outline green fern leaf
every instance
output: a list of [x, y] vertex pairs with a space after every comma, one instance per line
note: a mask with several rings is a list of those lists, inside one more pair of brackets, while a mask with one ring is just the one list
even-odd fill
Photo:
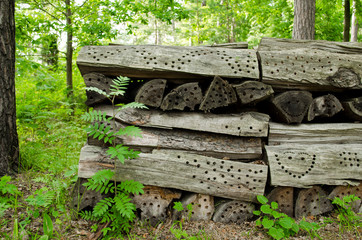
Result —
[[148, 107], [142, 103], [134, 102], [130, 102], [132, 103], [124, 104], [120, 109], [134, 108], [147, 109], [148, 109]]
[[94, 87], [86, 87], [85, 90], [88, 91], [92, 91], [104, 96], [108, 98], [109, 98], [109, 94], [108, 94], [104, 91], [98, 88]]
[[101, 200], [96, 204], [93, 210], [93, 215], [96, 217], [100, 217], [104, 215], [112, 205], [114, 203], [114, 199], [109, 197]]
[[121, 192], [123, 192], [135, 194], [142, 194], [145, 192], [143, 191], [144, 185], [137, 181], [131, 180], [126, 180], [117, 185], [117, 189]]
[[123, 164], [126, 158], [127, 159], [133, 159], [138, 157], [138, 154], [141, 152], [135, 151], [133, 150], [128, 147], [122, 145], [118, 145], [114, 147], [109, 147], [108, 151], [107, 149], [107, 154], [109, 155], [111, 159], [113, 159], [117, 157], [119, 161]]
[[135, 212], [136, 208], [134, 204], [130, 202], [131, 200], [127, 194], [121, 193], [114, 197], [115, 206], [118, 211], [121, 215], [122, 217], [126, 217], [128, 219], [133, 220], [135, 213], [134, 215], [134, 210]]
[[138, 137], [142, 138], [142, 130], [139, 128], [135, 126], [127, 126], [127, 127], [120, 129], [117, 133], [117, 135], [124, 135]]

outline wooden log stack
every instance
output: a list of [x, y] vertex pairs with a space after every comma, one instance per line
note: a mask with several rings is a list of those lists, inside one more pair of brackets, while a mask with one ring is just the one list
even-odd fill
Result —
[[[80, 51], [77, 62], [87, 87], [97, 87], [108, 93], [112, 79], [120, 75], [130, 77], [132, 82], [125, 96], [117, 100], [124, 102], [136, 101], [146, 104], [150, 109], [123, 109], [115, 114], [105, 98], [93, 92], [87, 92], [87, 104], [116, 118], [115, 130], [131, 125], [138, 126], [142, 131], [142, 138], [124, 136], [117, 138], [116, 142], [141, 151], [139, 158], [126, 161], [124, 165], [110, 160], [105, 153], [107, 146], [90, 137], [81, 151], [78, 174], [80, 178], [91, 178], [99, 169], [111, 169], [115, 171], [115, 181], [134, 179], [148, 186], [145, 194], [134, 198], [135, 203], [142, 213], [141, 219], [148, 219], [154, 223], [165, 218], [172, 201], [181, 201], [184, 205], [193, 204], [192, 219], [239, 223], [251, 218], [257, 195], [265, 195], [280, 204], [280, 210], [291, 216], [297, 217], [320, 214], [332, 210], [331, 198], [351, 194], [362, 197], [362, 109], [362, 44], [263, 38], [257, 50], [218, 45], [198, 47], [144, 46], [87, 46]], [[174, 213], [174, 217], [187, 216], [190, 212]], [[361, 210], [361, 202], [355, 202], [354, 210]]]

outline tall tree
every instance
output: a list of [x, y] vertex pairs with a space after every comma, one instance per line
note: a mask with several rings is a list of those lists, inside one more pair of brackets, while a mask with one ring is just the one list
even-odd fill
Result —
[[19, 158], [19, 148], [16, 121], [15, 87], [15, 22], [14, 18], [15, 4], [15, 0], [1, 0], [0, 3], [0, 79], [0, 176], [16, 172], [18, 168]]
[[358, 38], [358, 33], [359, 25], [357, 17], [357, 0], [353, 0], [352, 9], [352, 19], [351, 38], [351, 42], [357, 42]]
[[293, 39], [312, 39], [312, 41], [315, 37], [315, 7], [316, 3], [315, 0], [294, 0], [294, 16], [293, 35]]
[[344, 25], [343, 38], [344, 42], [349, 42], [350, 38], [350, 34], [351, 18], [350, 1], [351, 0], [344, 0]]

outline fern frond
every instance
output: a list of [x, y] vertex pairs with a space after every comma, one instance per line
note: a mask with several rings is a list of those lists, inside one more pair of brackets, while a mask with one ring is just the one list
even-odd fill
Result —
[[94, 87], [86, 87], [85, 90], [88, 91], [92, 91], [104, 96], [108, 98], [109, 98], [109, 94], [108, 94], [104, 91], [98, 88]]
[[109, 123], [111, 121], [112, 117], [107, 117], [107, 113], [105, 112], [94, 110], [84, 113], [81, 117], [81, 121], [82, 120], [89, 122], [105, 122]]
[[119, 161], [123, 164], [126, 158], [127, 159], [133, 159], [138, 157], [138, 155], [140, 152], [132, 150], [134, 149], [129, 149], [129, 147], [124, 146], [120, 144], [114, 147], [109, 147], [108, 151], [107, 149], [107, 154], [109, 155], [111, 159], [118, 158]]
[[96, 217], [103, 217], [103, 216], [113, 204], [114, 203], [114, 199], [109, 197], [101, 200], [96, 204], [93, 210], [93, 215]]
[[80, 213], [79, 211], [79, 216], [84, 219], [88, 221], [96, 221], [100, 219], [99, 217], [95, 217], [91, 211], [81, 211]]
[[88, 189], [86, 190], [93, 190], [97, 191], [101, 193], [106, 193], [111, 192], [109, 193], [114, 193], [114, 187], [113, 183], [109, 183], [109, 182], [112, 178], [114, 174], [114, 172], [108, 169], [104, 169], [106, 170], [101, 170], [96, 173], [92, 178], [88, 179], [88, 181], [82, 185]]
[[143, 191], [144, 185], [137, 181], [131, 180], [126, 180], [117, 185], [117, 189], [121, 192], [123, 192], [135, 194], [142, 194], [145, 192]]
[[114, 198], [115, 206], [117, 210], [121, 215], [123, 217], [125, 217], [130, 220], [133, 220], [135, 216], [134, 211], [136, 211], [136, 205], [130, 202], [131, 200], [128, 195], [127, 195], [123, 193], [119, 193], [121, 194], [117, 194]]
[[115, 138], [115, 134], [112, 130], [111, 132], [111, 126], [107, 126], [103, 123], [100, 123], [100, 124], [97, 122], [89, 126], [88, 127], [86, 130], [87, 131], [89, 136], [91, 136], [95, 139], [102, 140], [102, 138], [105, 143], [112, 143]]
[[121, 106], [120, 110], [130, 108], [148, 109], [148, 107], [142, 103], [134, 102], [130, 102], [132, 103], [125, 104]]
[[128, 126], [124, 128], [122, 128], [115, 134], [120, 135], [124, 135], [138, 137], [142, 138], [142, 130], [139, 128], [135, 126]]

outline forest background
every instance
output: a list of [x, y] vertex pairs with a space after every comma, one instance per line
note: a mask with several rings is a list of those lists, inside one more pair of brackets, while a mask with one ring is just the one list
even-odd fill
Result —
[[[60, 0], [17, 0], [15, 13], [16, 29], [16, 99], [17, 121], [20, 149], [20, 167], [30, 185], [33, 180], [47, 184], [46, 189], [33, 194], [33, 198], [54, 190], [56, 200], [47, 207], [51, 209], [51, 215], [60, 221], [67, 218], [59, 217], [70, 214], [65, 211], [66, 199], [59, 196], [68, 194], [75, 178], [69, 178], [76, 175], [80, 149], [86, 141], [85, 122], [80, 120], [80, 115], [86, 111], [84, 83], [75, 63], [77, 54], [83, 45], [106, 45], [110, 43], [127, 44], [156, 44], [189, 46], [248, 41], [250, 48], [257, 46], [262, 37], [292, 38], [294, 11], [294, 0], [191, 0], [183, 1], [161, 0]], [[357, 0], [316, 0], [315, 35], [316, 40], [344, 41], [346, 2], [348, 1], [352, 26], [357, 22], [362, 22], [362, 0]], [[26, 214], [18, 217], [23, 226], [29, 223], [29, 216]], [[362, 41], [362, 32], [360, 28], [357, 32], [357, 41]]]

